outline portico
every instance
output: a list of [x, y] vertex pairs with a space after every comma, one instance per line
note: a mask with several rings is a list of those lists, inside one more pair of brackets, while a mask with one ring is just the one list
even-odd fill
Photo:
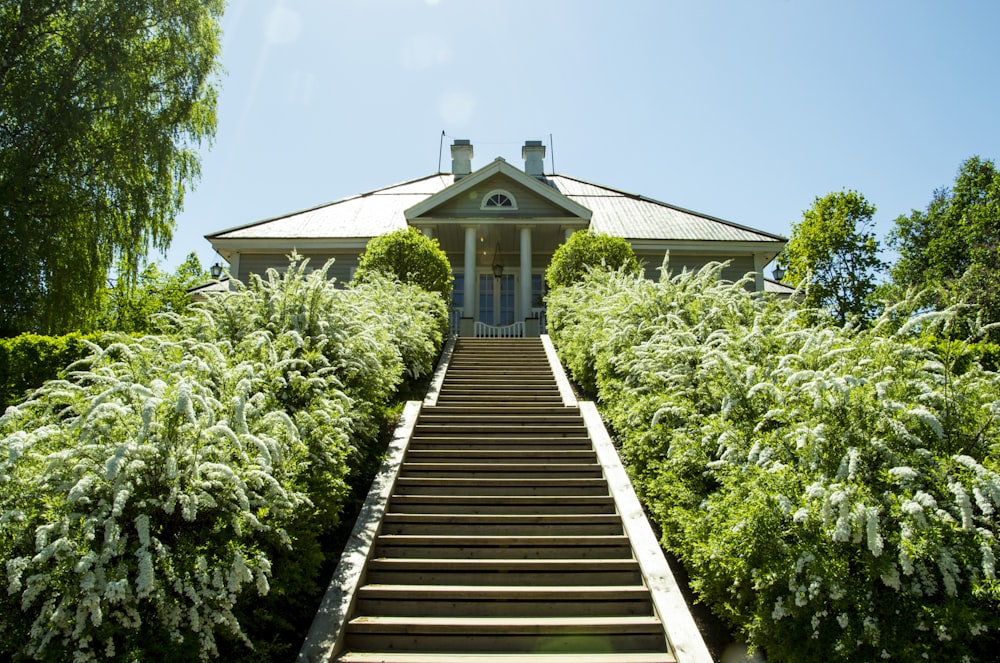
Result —
[[544, 145], [525, 145], [526, 170], [522, 171], [499, 158], [479, 171], [463, 174], [465, 157], [471, 158], [471, 146], [459, 144], [452, 148], [456, 184], [404, 211], [407, 223], [436, 238], [454, 266], [455, 276], [452, 311], [454, 328], [465, 326], [473, 335], [520, 336], [533, 332], [532, 319], [544, 330], [544, 271], [555, 249], [573, 231], [588, 227], [592, 212], [560, 193], [547, 182], [539, 165], [537, 175], [530, 172], [536, 154], [544, 155]]

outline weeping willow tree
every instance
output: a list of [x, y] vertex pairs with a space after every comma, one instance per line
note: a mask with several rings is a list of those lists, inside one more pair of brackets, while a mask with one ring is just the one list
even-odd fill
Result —
[[199, 176], [198, 143], [214, 136], [220, 27], [224, 0], [8, 0], [0, 4], [0, 334], [9, 335], [23, 331], [54, 333], [91, 326], [95, 301], [113, 267], [120, 282], [133, 283], [149, 249], [166, 250], [186, 188]]

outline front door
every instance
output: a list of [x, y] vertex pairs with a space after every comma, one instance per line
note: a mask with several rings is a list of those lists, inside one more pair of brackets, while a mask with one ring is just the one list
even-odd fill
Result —
[[500, 326], [512, 324], [515, 318], [515, 279], [513, 274], [505, 274], [498, 278], [492, 275], [482, 274], [479, 277], [479, 321], [489, 325]]

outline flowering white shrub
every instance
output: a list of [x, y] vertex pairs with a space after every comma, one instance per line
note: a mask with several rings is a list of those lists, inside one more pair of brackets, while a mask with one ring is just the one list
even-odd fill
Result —
[[[1000, 501], [1000, 379], [975, 364], [932, 351], [915, 332], [947, 324], [948, 316], [930, 315], [899, 326], [892, 311], [867, 330], [834, 327], [818, 312], [751, 294], [740, 284], [721, 284], [718, 265], [652, 283], [620, 273], [595, 272], [582, 284], [553, 291], [549, 296], [550, 333], [572, 373], [594, 386], [605, 418], [621, 440], [623, 458], [649, 511], [662, 527], [664, 544], [683, 560], [699, 595], [774, 661], [976, 659], [996, 647], [1000, 627], [996, 514]], [[961, 344], [939, 344], [955, 352]]]
[[357, 441], [372, 436], [380, 411], [404, 375], [428, 372], [441, 341], [439, 297], [381, 280], [355, 290], [337, 290], [320, 269], [307, 275], [304, 263], [294, 259], [285, 275], [272, 273], [185, 316], [170, 317], [163, 336], [111, 337], [75, 366], [70, 380], [50, 382], [0, 418], [0, 557], [4, 562], [0, 609], [3, 650], [39, 659], [80, 660], [210, 657], [218, 653], [217, 636], [247, 640], [235, 611], [243, 596], [268, 594], [277, 569], [271, 568], [277, 551], [306, 543], [298, 538], [336, 524], [346, 495]]

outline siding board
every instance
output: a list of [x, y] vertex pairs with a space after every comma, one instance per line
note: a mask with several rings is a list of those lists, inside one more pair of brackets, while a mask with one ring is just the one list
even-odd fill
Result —
[[[340, 283], [350, 282], [352, 269], [357, 267], [359, 256], [355, 253], [343, 253], [321, 252], [314, 253], [302, 252], [302, 256], [309, 259], [308, 270], [322, 267], [329, 258], [336, 259], [327, 275], [334, 278]], [[273, 268], [283, 273], [287, 269], [288, 259], [286, 255], [274, 253], [242, 253], [240, 258], [238, 279], [245, 282], [251, 274], [263, 275], [269, 268]]]

